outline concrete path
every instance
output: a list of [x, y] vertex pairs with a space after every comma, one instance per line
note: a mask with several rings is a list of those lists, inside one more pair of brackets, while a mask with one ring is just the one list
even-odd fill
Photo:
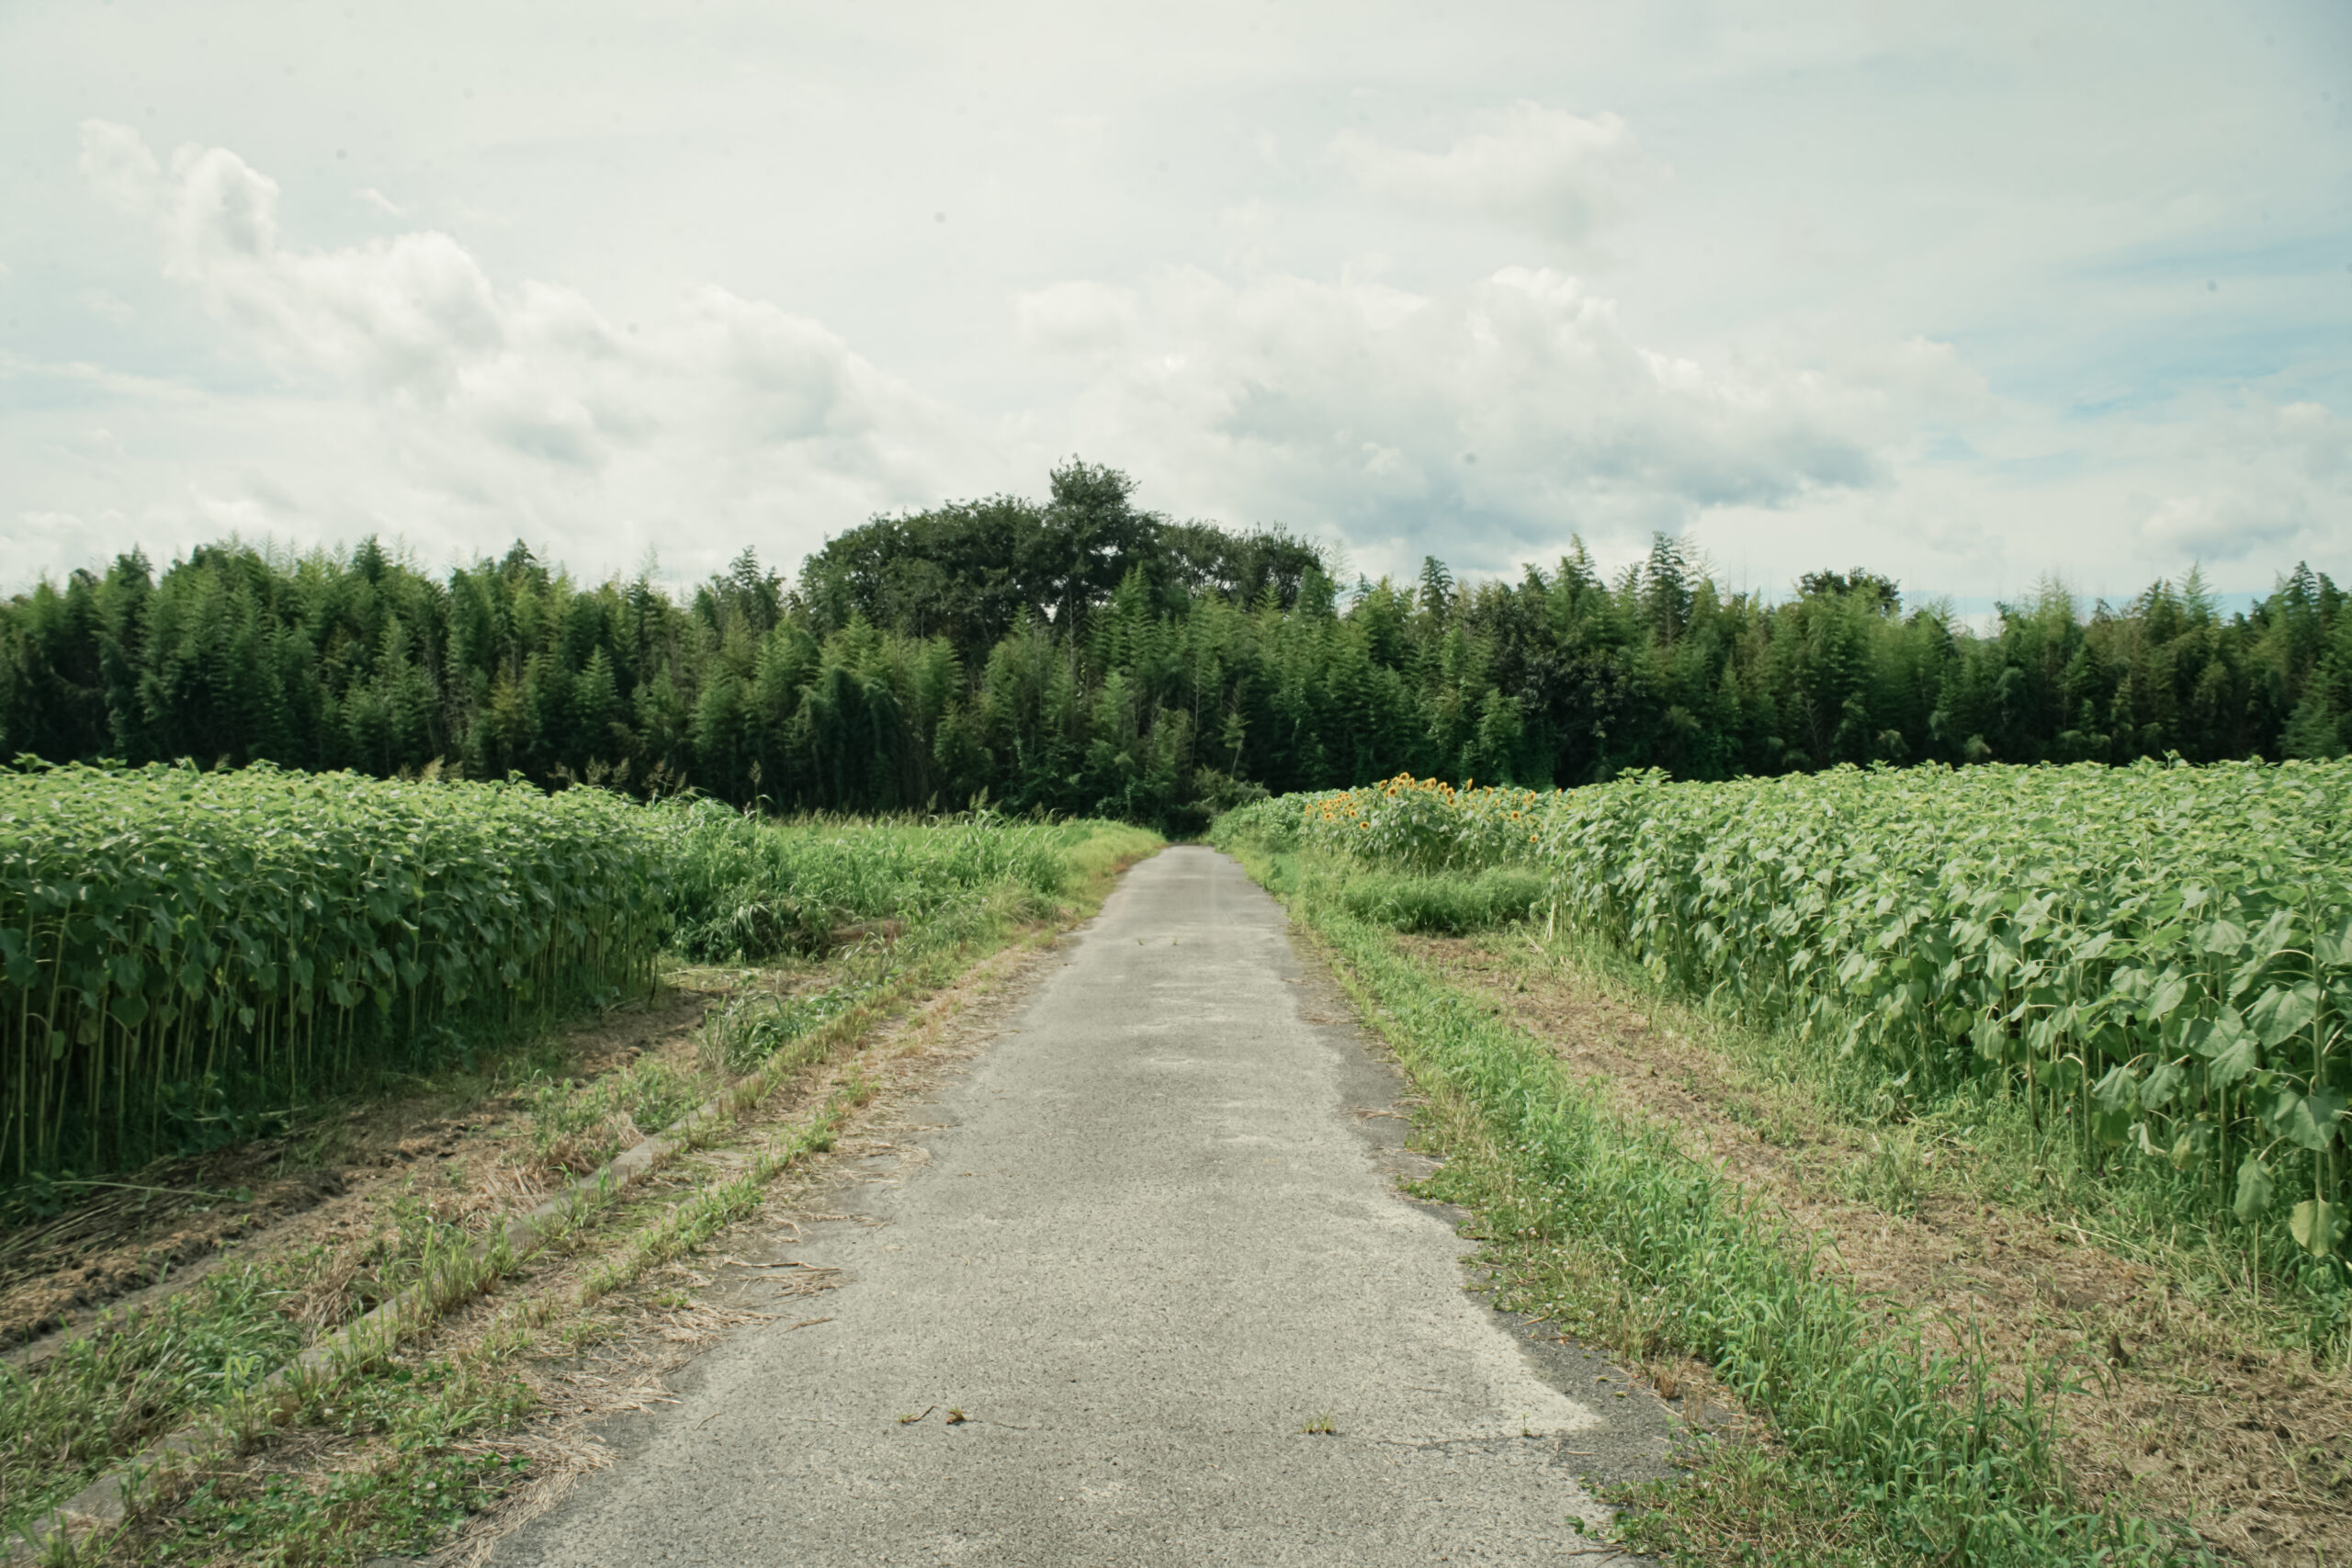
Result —
[[1576, 1475], [1654, 1465], [1665, 1444], [1657, 1409], [1596, 1361], [1542, 1351], [1464, 1287], [1464, 1244], [1442, 1215], [1395, 1192], [1399, 1120], [1377, 1115], [1399, 1092], [1394, 1071], [1367, 1055], [1327, 977], [1301, 969], [1278, 906], [1222, 855], [1182, 846], [1138, 865], [998, 1039], [922, 1117], [931, 1160], [853, 1199], [883, 1224], [823, 1225], [793, 1256], [845, 1269], [851, 1282], [787, 1314], [833, 1322], [744, 1330], [693, 1365], [672, 1405], [626, 1436], [626, 1455], [503, 1543], [492, 1561], [507, 1564], [738, 1564], [1338, 1565], [1601, 1562], [1570, 1521], [1600, 1515]]

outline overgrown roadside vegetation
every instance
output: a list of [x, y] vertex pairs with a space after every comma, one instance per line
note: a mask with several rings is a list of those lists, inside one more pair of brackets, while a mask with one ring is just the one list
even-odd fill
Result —
[[[1905, 1032], [1859, 1032], [1801, 985], [1772, 1024], [1719, 984], [1684, 989], [1705, 942], [1739, 942], [1736, 850], [1678, 829], [1678, 818], [1718, 819], [1717, 841], [1767, 816], [1764, 805], [1693, 810], [1623, 790], [1610, 802], [1397, 784], [1380, 790], [1271, 802], [1227, 817], [1217, 830], [1319, 938], [1430, 1094], [1449, 1154], [1446, 1193], [1477, 1210], [1522, 1303], [1650, 1367], [1662, 1393], [1738, 1397], [1767, 1422], [1767, 1441], [1724, 1447], [1628, 1525], [1634, 1540], [1690, 1560], [2074, 1561], [2196, 1551], [2181, 1522], [2230, 1555], [2281, 1563], [2339, 1556], [2352, 1491], [2352, 1424], [2335, 1288], [2303, 1247], [2259, 1250], [2259, 1229], [2289, 1230], [2283, 1207], [2242, 1218], [2199, 1199], [2197, 1163], [2119, 1158], [2102, 1121], [2049, 1114], [2052, 1100], [2105, 1113], [2081, 1072], [2094, 1052], [2021, 1028], [2020, 1077], [2042, 1063], [2032, 1101], [1916, 1048], [1908, 1082], [1873, 1047]], [[1833, 812], [1819, 852], [1841, 846], [1819, 882], [1785, 856], [1791, 941], [1866, 889], [1870, 836]], [[2025, 976], [2010, 1023], [2052, 1016], [2084, 972], [2040, 963]], [[2268, 1093], [2324, 1094], [2333, 1064], [2281, 1048]], [[2201, 1010], [2258, 1001], [2268, 972], [2241, 952]], [[2225, 899], [2265, 889], [2261, 854], [2207, 852]], [[1873, 950], [1901, 981], [1905, 942], [1927, 933], [1916, 912]], [[1681, 882], [1675, 854], [1685, 843], [1713, 853], [1724, 870]], [[1621, 812], [1627, 843], [1565, 832]], [[2256, 1108], [2250, 1093], [2231, 1101], [2240, 1162]], [[1858, 978], [1815, 940], [1816, 975]], [[2102, 1065], [2143, 1084], [2159, 1057]], [[1771, 986], [1776, 971], [1749, 953], [1743, 985]], [[1880, 935], [1866, 901], [1845, 942]], [[2044, 888], [2013, 875], [2029, 904]]]
[[[547, 1369], [648, 1309], [643, 1283], [756, 1204], [778, 1175], [828, 1146], [867, 1092], [862, 1044], [914, 1010], [952, 1003], [957, 979], [1012, 944], [1043, 939], [1097, 903], [1114, 870], [1158, 845], [1150, 833], [1106, 823], [765, 821], [722, 810], [664, 807], [661, 828], [675, 946], [650, 994], [617, 1001], [582, 1024], [298, 1108], [272, 1137], [175, 1156], [118, 1178], [0, 1236], [0, 1328], [19, 1343], [0, 1376], [0, 1514], [12, 1530], [163, 1433], [203, 1416], [238, 1430], [240, 1445], [174, 1478], [125, 1539], [81, 1549], [85, 1561], [331, 1562], [432, 1544], [459, 1517], [569, 1461], [527, 1425], [557, 1380]], [[481, 1256], [482, 1240], [517, 1214], [715, 1098], [719, 1108], [656, 1175], [588, 1212], [553, 1247], [518, 1259]], [[253, 1393], [279, 1366], [408, 1287], [431, 1280], [453, 1302], [447, 1320], [352, 1357], [265, 1399]], [[178, 1258], [161, 1300], [138, 1289]], [[62, 1318], [85, 1332], [21, 1344]], [[90, 1309], [128, 1290], [91, 1331]]]

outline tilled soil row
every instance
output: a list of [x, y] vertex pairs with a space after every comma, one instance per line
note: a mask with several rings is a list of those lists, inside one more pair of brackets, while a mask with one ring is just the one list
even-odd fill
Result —
[[[494, 1220], [560, 1190], [569, 1173], [531, 1169], [515, 1156], [530, 1134], [523, 1098], [514, 1094], [465, 1105], [441, 1094], [378, 1100], [295, 1133], [153, 1166], [94, 1190], [99, 1196], [0, 1239], [0, 1339], [8, 1365], [34, 1367], [99, 1321], [153, 1304], [223, 1264], [272, 1262], [318, 1247], [339, 1252], [372, 1237], [390, 1197], [423, 1188], [437, 1219], [487, 1231]], [[564, 1033], [556, 1053], [573, 1079], [591, 1081], [650, 1054], [690, 1055], [692, 1031], [733, 988], [706, 973]]]
[[[841, 1220], [826, 1201], [835, 1184], [868, 1180], [866, 1166], [914, 1153], [899, 1137], [939, 1075], [977, 1052], [1003, 1025], [1052, 949], [1048, 933], [1007, 949], [786, 1084], [741, 1118], [722, 1142], [687, 1156], [645, 1181], [628, 1220], [603, 1243], [536, 1258], [488, 1294], [458, 1305], [402, 1358], [413, 1362], [462, 1359], [490, 1338], [527, 1303], [570, 1303], [637, 1224], [673, 1211], [751, 1163], [746, 1148], [806, 1118], [854, 1080], [865, 1100], [846, 1119], [830, 1151], [799, 1159], [770, 1187], [759, 1207], [689, 1255], [660, 1264], [584, 1313], [560, 1304], [542, 1317], [535, 1337], [542, 1347], [508, 1369], [528, 1391], [529, 1414], [519, 1425], [480, 1433], [456, 1445], [458, 1451], [525, 1461], [519, 1483], [441, 1543], [425, 1562], [443, 1568], [481, 1563], [498, 1540], [550, 1508], [581, 1476], [614, 1462], [607, 1425], [674, 1401], [665, 1383], [730, 1329], [761, 1323], [786, 1333], [830, 1322], [821, 1298], [842, 1279], [791, 1260], [805, 1228]], [[222, 1457], [191, 1480], [250, 1496], [277, 1483], [308, 1487], [368, 1462], [369, 1439], [312, 1427], [276, 1433], [244, 1454]], [[170, 1522], [165, 1517], [122, 1540], [102, 1561], [121, 1565], [145, 1562]]]

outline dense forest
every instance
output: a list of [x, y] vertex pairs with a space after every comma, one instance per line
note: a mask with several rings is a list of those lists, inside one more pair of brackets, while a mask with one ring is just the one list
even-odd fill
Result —
[[1932, 604], [1905, 612], [1897, 584], [1864, 570], [1808, 573], [1780, 602], [1722, 588], [1662, 536], [1643, 562], [1607, 578], [1581, 548], [1518, 580], [1459, 584], [1432, 558], [1414, 582], [1337, 582], [1321, 550], [1277, 529], [1238, 533], [1141, 511], [1125, 475], [1074, 461], [1054, 472], [1046, 501], [1001, 497], [877, 520], [830, 540], [789, 583], [749, 551], [682, 600], [646, 578], [582, 583], [519, 546], [438, 579], [368, 541], [347, 555], [270, 556], [235, 543], [203, 547], [158, 573], [136, 552], [0, 604], [0, 756], [243, 763], [594, 782], [644, 794], [692, 790], [782, 810], [999, 806], [1125, 816], [1182, 829], [1256, 792], [1351, 784], [1407, 771], [1449, 778], [1572, 785], [1651, 766], [1690, 779], [1886, 762], [2341, 755], [2352, 735], [2352, 617], [2329, 578], [2300, 566], [2248, 613], [2223, 616], [2196, 575], [2087, 612], [2056, 586], [2000, 610], [1996, 629], [1979, 636]]

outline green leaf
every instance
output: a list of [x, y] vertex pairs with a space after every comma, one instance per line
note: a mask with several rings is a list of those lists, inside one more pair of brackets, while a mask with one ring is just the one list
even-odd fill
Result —
[[2199, 934], [2200, 944], [2207, 952], [2222, 955], [2234, 954], [2246, 944], [2246, 934], [2243, 928], [2229, 920], [2217, 920], [2204, 928]]
[[2159, 980], [2153, 993], [2142, 1008], [2143, 1016], [2160, 1024], [2177, 1010], [2188, 994], [2188, 979], [2176, 971], [2168, 971]]
[[2128, 1065], [2119, 1065], [2100, 1078], [2092, 1089], [2094, 1102], [2101, 1112], [2111, 1115], [2128, 1112], [2138, 1101], [2138, 1080]]
[[2264, 962], [2275, 956], [2290, 945], [2293, 935], [2291, 911], [2283, 907], [2275, 911], [2260, 931], [2252, 939], [2255, 954]]
[[2335, 1140], [2346, 1104], [2346, 1095], [2334, 1089], [2323, 1089], [2304, 1096], [2290, 1090], [2280, 1098], [2272, 1119], [2283, 1135], [2298, 1145], [2316, 1152], [2325, 1150]]
[[2244, 1024], [2234, 1010], [2224, 1007], [2216, 1016], [2189, 1020], [2183, 1031], [2183, 1042], [2191, 1051], [2209, 1058], [2217, 1056], [2244, 1033]]
[[2309, 1199], [2296, 1204], [2290, 1218], [2290, 1230], [2297, 1243], [2315, 1257], [2327, 1257], [2335, 1252], [2346, 1228], [2346, 1216], [2343, 1207], [2324, 1200]]
[[2238, 1174], [2233, 1212], [2240, 1220], [2251, 1222], [2267, 1206], [2273, 1191], [2273, 1179], [2268, 1168], [2258, 1156], [2249, 1155], [2242, 1165]]
[[21, 988], [30, 987], [38, 972], [37, 963], [28, 949], [23, 933], [13, 929], [0, 929], [0, 959], [5, 959], [7, 982]]
[[2248, 1010], [2247, 1020], [2266, 1046], [2276, 1046], [2308, 1026], [2316, 1016], [2320, 999], [2317, 985], [2306, 980], [2290, 987], [2278, 987], [2268, 990]]
[[2211, 1058], [2207, 1074], [2209, 1081], [2218, 1086], [2228, 1086], [2254, 1073], [2262, 1064], [2259, 1045], [2252, 1035], [2240, 1032]]

